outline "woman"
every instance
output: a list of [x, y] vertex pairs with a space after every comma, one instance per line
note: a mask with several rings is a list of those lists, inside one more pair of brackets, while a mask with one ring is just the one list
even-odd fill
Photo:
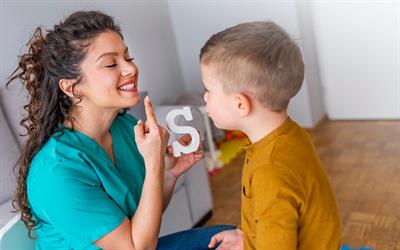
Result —
[[[20, 58], [19, 65], [7, 84], [19, 78], [29, 93], [30, 101], [25, 107], [28, 116], [20, 122], [27, 130], [28, 138], [18, 162], [18, 187], [14, 202], [22, 214], [22, 219], [29, 230], [35, 229], [37, 236], [36, 249], [148, 249], [176, 247], [188, 249], [188, 241], [196, 249], [206, 248], [211, 236], [227, 227], [215, 227], [189, 231], [161, 238], [157, 246], [162, 212], [168, 204], [177, 178], [204, 156], [201, 150], [172, 160], [169, 168], [165, 165], [165, 155], [169, 133], [158, 125], [149, 98], [145, 99], [147, 121], [144, 123], [125, 113], [126, 108], [139, 103], [138, 86], [138, 69], [129, 53], [120, 30], [111, 17], [99, 12], [75, 12], [63, 22], [57, 25], [44, 36], [39, 27], [29, 43], [29, 51]], [[191, 138], [183, 137], [180, 142], [187, 143]]]

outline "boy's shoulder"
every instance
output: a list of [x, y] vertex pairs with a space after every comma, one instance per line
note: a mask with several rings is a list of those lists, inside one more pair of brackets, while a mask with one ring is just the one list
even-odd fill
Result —
[[293, 151], [295, 147], [303, 146], [311, 146], [312, 144], [311, 139], [307, 131], [292, 119], [288, 118], [284, 123], [259, 141], [245, 148], [247, 152], [248, 151], [255, 154], [261, 154], [265, 155], [269, 151], [270, 154], [278, 155], [286, 153], [288, 151]]
[[296, 122], [289, 117], [288, 120], [280, 127], [273, 132], [274, 134], [272, 142], [273, 146], [273, 154], [277, 156], [288, 153], [295, 154], [304, 154], [315, 153], [310, 151], [313, 146], [311, 138], [308, 132], [301, 126]]
[[289, 118], [285, 123], [262, 140], [251, 147], [246, 148], [246, 161], [252, 165], [252, 169], [265, 166], [278, 166], [291, 172], [305, 172], [307, 168], [320, 167], [320, 161], [311, 139], [307, 131], [293, 120]]

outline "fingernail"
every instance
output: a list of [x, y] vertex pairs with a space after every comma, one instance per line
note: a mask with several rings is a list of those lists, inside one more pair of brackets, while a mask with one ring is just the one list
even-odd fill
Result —
[[146, 102], [150, 102], [149, 96], [146, 96], [145, 99]]
[[137, 123], [138, 124], [142, 124], [143, 122], [140, 118]]

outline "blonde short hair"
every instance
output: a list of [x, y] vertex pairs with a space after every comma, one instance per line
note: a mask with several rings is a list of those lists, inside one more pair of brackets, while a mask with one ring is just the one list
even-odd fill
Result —
[[225, 92], [230, 93], [238, 91], [250, 92], [265, 107], [277, 112], [286, 110], [288, 106], [290, 99], [296, 95], [300, 89], [302, 85], [304, 77], [304, 65], [301, 52], [299, 47], [289, 36], [283, 29], [273, 22], [250, 22], [237, 25], [217, 33], [210, 37], [201, 50], [200, 55], [200, 62], [205, 65], [211, 65], [218, 73], [218, 78], [222, 81]]

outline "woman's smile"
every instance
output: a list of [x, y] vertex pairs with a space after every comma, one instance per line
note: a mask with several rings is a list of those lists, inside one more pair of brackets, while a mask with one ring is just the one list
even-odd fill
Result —
[[131, 80], [129, 81], [128, 81], [122, 84], [118, 87], [118, 90], [128, 92], [137, 92], [137, 83]]

